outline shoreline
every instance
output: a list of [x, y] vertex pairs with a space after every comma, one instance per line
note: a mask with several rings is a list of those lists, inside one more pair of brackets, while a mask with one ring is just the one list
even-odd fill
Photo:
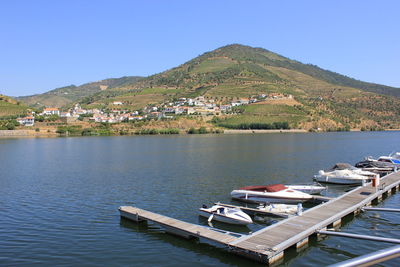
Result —
[[228, 130], [224, 130], [224, 134], [251, 134], [270, 133], [305, 133], [309, 132], [309, 131], [301, 129], [291, 129], [273, 130], [259, 129], [251, 130], [233, 129], [226, 129]]
[[[13, 138], [11, 137], [20, 138], [44, 138], [67, 137], [78, 137], [81, 135], [71, 135], [69, 136], [61, 135], [55, 132], [37, 132], [34, 130], [0, 130], [0, 138]], [[285, 133], [328, 133], [326, 132], [312, 132], [302, 129], [289, 129], [275, 130], [257, 129], [253, 130], [235, 129], [227, 129], [222, 133], [206, 133], [209, 134], [228, 134], [226, 135], [233, 134], [252, 134]], [[186, 132], [181, 132], [178, 134], [155, 134], [158, 135], [200, 135], [198, 134], [190, 134]], [[92, 135], [95, 136], [127, 136], [125, 135], [112, 134], [114, 135]], [[400, 129], [386, 129], [382, 132], [386, 131], [391, 132], [396, 131], [400, 131]], [[348, 132], [363, 132], [359, 129], [352, 129]], [[153, 134], [140, 134], [136, 136], [151, 135]], [[136, 135], [134, 134], [129, 136]]]

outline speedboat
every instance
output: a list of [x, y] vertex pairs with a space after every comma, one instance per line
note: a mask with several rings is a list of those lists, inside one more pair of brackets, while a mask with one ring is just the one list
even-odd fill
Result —
[[399, 165], [400, 163], [400, 152], [393, 152], [387, 156], [380, 156], [378, 159], [378, 161], [390, 163]]
[[327, 170], [320, 170], [317, 175], [314, 176], [314, 178], [317, 182], [339, 184], [356, 185], [360, 185], [378, 176], [379, 174], [361, 169], [353, 166], [347, 163], [336, 163], [333, 167]]
[[291, 214], [296, 214], [300, 215], [302, 213], [303, 209], [301, 203], [297, 204], [299, 205], [280, 204], [276, 204], [272, 203], [272, 204], [263, 203], [258, 206], [257, 209], [264, 212], [280, 213]]
[[364, 160], [359, 162], [355, 164], [355, 167], [365, 170], [373, 172], [387, 172], [396, 171], [397, 169], [397, 165], [390, 162], [379, 161], [370, 157], [366, 157]]
[[316, 184], [308, 185], [284, 185], [290, 189], [300, 191], [304, 193], [311, 194], [319, 194], [324, 190], [327, 188], [317, 183]]
[[387, 156], [381, 156], [377, 159], [375, 159], [371, 156], [366, 157], [365, 160], [365, 161], [372, 162], [381, 162], [396, 165], [400, 165], [400, 152], [393, 152]]
[[365, 171], [361, 169], [355, 167], [347, 163], [336, 163], [331, 169], [324, 171], [325, 170], [320, 170], [317, 175], [314, 176], [314, 178], [317, 182], [339, 184], [356, 185], [360, 185], [380, 175], [369, 171]]
[[355, 167], [350, 164], [346, 163], [336, 163], [333, 167], [326, 171], [327, 172], [329, 172], [337, 170], [349, 170], [356, 174], [358, 174], [364, 176], [373, 178], [376, 177], [377, 174], [369, 171], [366, 171], [360, 168]]
[[260, 186], [249, 186], [240, 188], [231, 192], [231, 196], [232, 198], [240, 201], [254, 203], [297, 203], [307, 201], [313, 198], [310, 194], [305, 193], [295, 190], [291, 189], [286, 186], [282, 184], [272, 184], [274, 185]]
[[248, 215], [241, 210], [236, 208], [231, 208], [219, 205], [215, 205], [209, 208], [207, 206], [203, 205], [203, 207], [199, 209], [199, 215], [205, 217], [207, 217], [209, 222], [213, 220], [231, 224], [244, 225], [250, 224], [253, 223], [253, 222], [249, 215]]
[[329, 172], [325, 172], [324, 170], [320, 170], [318, 174], [314, 176], [314, 179], [319, 182], [324, 183], [340, 184], [355, 185], [360, 185], [369, 180], [370, 178], [367, 177], [362, 175], [357, 174], [349, 170], [337, 170]]

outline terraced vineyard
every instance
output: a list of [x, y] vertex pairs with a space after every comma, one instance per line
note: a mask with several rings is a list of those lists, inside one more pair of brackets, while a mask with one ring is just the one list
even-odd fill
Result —
[[26, 105], [11, 98], [3, 95], [0, 95], [0, 118], [3, 117], [13, 117], [23, 115], [25, 115], [28, 108]]
[[194, 98], [200, 95], [213, 100], [219, 104], [226, 104], [240, 98], [249, 98], [256, 95], [265, 94], [275, 94], [292, 95], [297, 107], [289, 103], [267, 102], [259, 104], [255, 107], [251, 105], [235, 115], [230, 115], [224, 118], [225, 122], [232, 125], [242, 122], [252, 122], [269, 123], [285, 120], [292, 127], [328, 130], [356, 128], [370, 129], [391, 128], [400, 128], [400, 89], [377, 84], [362, 82], [337, 73], [322, 69], [314, 65], [298, 62], [261, 48], [255, 48], [236, 44], [222, 47], [206, 53], [170, 70], [144, 78], [138, 78], [134, 80], [127, 79], [101, 90], [100, 85], [96, 84], [97, 91], [92, 93], [85, 93], [84, 97], [76, 98], [68, 103], [80, 102], [85, 108], [98, 107], [110, 109], [116, 108], [112, 103], [116, 101], [123, 102], [122, 108], [129, 110], [137, 110], [149, 105], [165, 103], [181, 97], [187, 97]]

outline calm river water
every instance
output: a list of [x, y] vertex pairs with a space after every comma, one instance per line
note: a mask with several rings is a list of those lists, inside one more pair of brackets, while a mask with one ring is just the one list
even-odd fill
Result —
[[[346, 132], [346, 133], [226, 135], [99, 137], [36, 139], [0, 139], [0, 266], [30, 265], [87, 266], [264, 266], [197, 241], [189, 241], [163, 233], [156, 225], [135, 224], [119, 218], [118, 207], [122, 205], [133, 205], [189, 222], [207, 225], [207, 221], [198, 217], [197, 210], [202, 204], [211, 204], [216, 201], [230, 202], [230, 190], [241, 186], [274, 183], [296, 183], [311, 182], [314, 174], [320, 169], [327, 168], [337, 162], [354, 163], [369, 155], [378, 156], [400, 149], [400, 132]], [[317, 266], [326, 265], [391, 246], [390, 244], [331, 237], [309, 247], [298, 254], [289, 255], [282, 265], [299, 266]], [[400, 215], [396, 213], [367, 212], [348, 222], [342, 229], [347, 232], [400, 238]], [[270, 220], [247, 227], [232, 227], [216, 224], [214, 226], [244, 233], [256, 230], [276, 221]], [[400, 193], [384, 200], [380, 206], [399, 208]], [[396, 259], [383, 264], [387, 266], [400, 266], [400, 260]], [[336, 187], [330, 187], [327, 194], [333, 195], [342, 191]]]

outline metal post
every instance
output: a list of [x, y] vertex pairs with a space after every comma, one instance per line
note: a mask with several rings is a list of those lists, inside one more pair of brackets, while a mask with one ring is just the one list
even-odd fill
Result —
[[331, 265], [328, 266], [330, 267], [347, 267], [358, 266], [356, 267], [363, 266], [369, 266], [385, 261], [395, 258], [400, 256], [400, 245], [381, 250], [371, 253], [364, 255], [348, 260]]
[[400, 209], [388, 208], [381, 208], [367, 207], [363, 207], [362, 210], [369, 211], [379, 211], [394, 212], [400, 212]]
[[361, 239], [369, 240], [374, 241], [386, 242], [400, 244], [400, 239], [387, 238], [375, 236], [362, 235], [347, 233], [332, 231], [327, 231], [321, 230], [316, 232], [319, 234], [328, 235], [330, 235], [344, 237], [350, 238]]

